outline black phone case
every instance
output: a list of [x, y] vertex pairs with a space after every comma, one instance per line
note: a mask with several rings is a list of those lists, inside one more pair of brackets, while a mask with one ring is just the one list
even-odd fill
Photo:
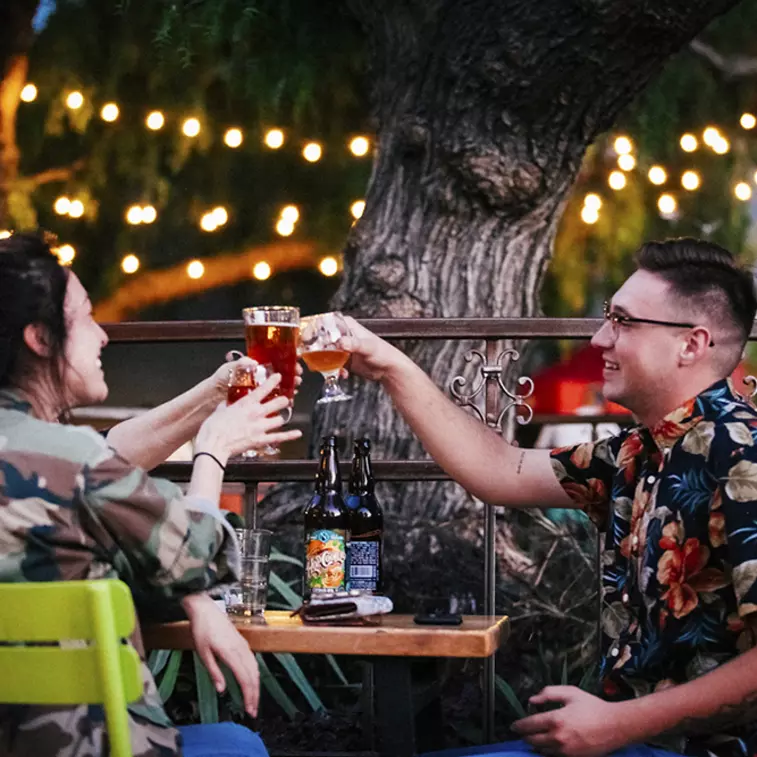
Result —
[[421, 625], [435, 625], [456, 626], [462, 624], [462, 617], [458, 614], [418, 614], [414, 616], [414, 623]]

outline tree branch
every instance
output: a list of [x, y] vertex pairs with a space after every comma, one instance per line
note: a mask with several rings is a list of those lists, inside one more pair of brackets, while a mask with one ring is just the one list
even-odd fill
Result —
[[97, 303], [94, 308], [94, 318], [101, 322], [120, 321], [146, 307], [201, 293], [208, 290], [237, 283], [251, 278], [253, 268], [256, 263], [265, 261], [277, 272], [313, 266], [316, 249], [315, 242], [296, 242], [288, 241], [249, 248], [242, 252], [226, 254], [202, 259], [205, 271], [201, 279], [192, 279], [187, 276], [185, 263], [161, 270], [146, 272], [130, 280], [122, 286], [110, 297]]
[[46, 169], [36, 174], [20, 177], [14, 182], [9, 181], [0, 183], [0, 190], [6, 190], [10, 189], [12, 184], [26, 184], [32, 187], [37, 187], [46, 184], [59, 181], [65, 181], [84, 168], [86, 161], [82, 158], [67, 166], [63, 166]]
[[743, 55], [724, 56], [709, 45], [696, 38], [690, 42], [689, 47], [694, 53], [703, 58], [715, 69], [729, 79], [748, 77], [757, 75], [757, 58]]

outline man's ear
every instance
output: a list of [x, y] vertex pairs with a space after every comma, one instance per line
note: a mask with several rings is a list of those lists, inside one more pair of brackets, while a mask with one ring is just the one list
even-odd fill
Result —
[[683, 364], [690, 364], [701, 358], [707, 350], [711, 341], [710, 333], [705, 327], [695, 327], [688, 335], [681, 348], [680, 355], [680, 362]]
[[33, 323], [26, 326], [23, 332], [24, 342], [28, 349], [35, 355], [42, 358], [50, 357], [50, 347], [47, 329], [40, 324]]

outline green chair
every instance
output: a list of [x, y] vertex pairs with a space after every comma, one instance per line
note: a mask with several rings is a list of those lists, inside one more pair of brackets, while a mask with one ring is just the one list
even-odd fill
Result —
[[[0, 584], [0, 702], [11, 704], [64, 705], [83, 704], [104, 704], [112, 757], [132, 757], [126, 704], [140, 698], [143, 688], [139, 658], [135, 650], [123, 641], [135, 628], [135, 615], [131, 592], [125, 584], [117, 580], [40, 582]], [[63, 645], [49, 643], [63, 641]]]

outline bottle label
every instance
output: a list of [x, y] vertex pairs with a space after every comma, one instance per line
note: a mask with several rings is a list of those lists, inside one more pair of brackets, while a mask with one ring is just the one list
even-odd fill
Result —
[[374, 591], [378, 590], [379, 574], [380, 543], [376, 541], [360, 541], [354, 540], [348, 544], [349, 566], [348, 589], [357, 589]]
[[317, 529], [306, 534], [306, 588], [310, 591], [336, 591], [345, 589], [346, 540], [344, 530]]

